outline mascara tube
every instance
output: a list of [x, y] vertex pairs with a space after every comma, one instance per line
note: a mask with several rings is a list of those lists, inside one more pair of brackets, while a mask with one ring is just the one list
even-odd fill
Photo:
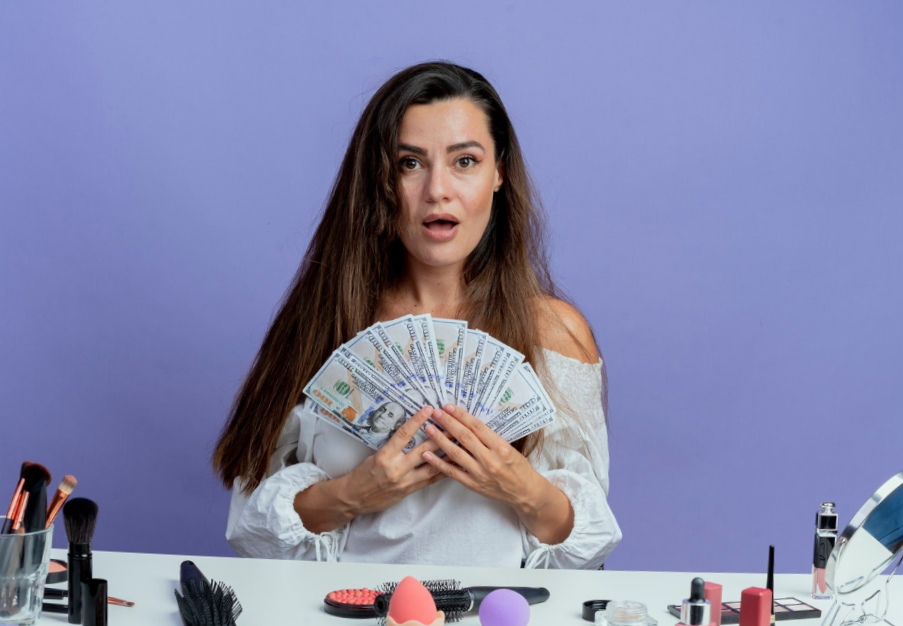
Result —
[[820, 509], [816, 515], [816, 528], [814, 546], [812, 576], [812, 598], [821, 600], [832, 598], [832, 593], [826, 583], [825, 571], [829, 557], [835, 545], [838, 525], [837, 514], [834, 510], [835, 504], [831, 502], [823, 502]]
[[93, 564], [90, 543], [80, 544], [70, 543], [68, 555], [68, 623], [73, 624], [80, 624], [82, 620], [82, 582], [89, 579], [93, 578]]

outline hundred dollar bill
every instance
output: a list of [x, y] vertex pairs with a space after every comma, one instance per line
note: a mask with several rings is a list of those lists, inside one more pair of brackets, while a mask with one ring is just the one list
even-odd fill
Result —
[[474, 393], [479, 372], [488, 338], [487, 334], [477, 330], [467, 329], [464, 353], [464, 363], [457, 404], [466, 409]]
[[522, 438], [536, 431], [549, 425], [556, 420], [554, 412], [543, 416], [539, 419], [531, 423], [520, 431], [512, 432], [508, 432], [502, 435], [505, 440], [510, 443]]
[[328, 410], [309, 397], [304, 402], [305, 409], [312, 413], [331, 426], [351, 436], [372, 449], [376, 449], [372, 444], [361, 437], [354, 429], [352, 425], [336, 417]]
[[435, 393], [440, 406], [444, 405], [446, 401], [445, 396], [445, 388], [440, 373], [438, 348], [435, 337], [435, 330], [432, 316], [428, 314], [412, 317], [417, 327], [418, 333], [421, 340], [421, 345], [429, 375], [431, 387]]
[[393, 382], [377, 372], [344, 345], [335, 351], [336, 358], [346, 361], [349, 366], [353, 368], [356, 376], [378, 389], [391, 399], [401, 404], [413, 414], [423, 406], [419, 401], [419, 396], [415, 399], [402, 392]]
[[[391, 385], [385, 385], [371, 374], [362, 370], [360, 362], [355, 363], [354, 353], [335, 351], [304, 389], [304, 393], [341, 422], [343, 427], [349, 427], [371, 447], [380, 448], [404, 422], [416, 412], [400, 400]], [[419, 430], [414, 439], [414, 446], [427, 439], [426, 434]]]
[[431, 382], [432, 374], [427, 364], [423, 346], [413, 316], [407, 315], [392, 321], [381, 323], [393, 345], [395, 345], [414, 374], [419, 389], [427, 398], [433, 406], [441, 406], [441, 402]]
[[505, 346], [501, 342], [488, 335], [482, 361], [477, 372], [476, 385], [471, 397], [468, 398], [468, 404], [466, 408], [471, 414], [475, 414], [477, 403], [484, 393], [491, 377], [493, 372], [500, 366], [501, 362], [505, 355]]
[[386, 348], [384, 355], [395, 363], [403, 374], [408, 385], [418, 391], [423, 398], [429, 397], [427, 391], [421, 386], [420, 382], [411, 365], [406, 359], [403, 344], [395, 342], [381, 322], [378, 322], [369, 328], [373, 333]]
[[466, 335], [468, 325], [466, 321], [460, 320], [434, 318], [433, 323], [439, 356], [440, 373], [445, 393], [445, 402], [457, 403], [462, 380]]
[[554, 406], [547, 401], [541, 390], [541, 384], [529, 364], [524, 363], [517, 368], [505, 386], [500, 396], [490, 411], [491, 415], [485, 420], [487, 425], [497, 432], [501, 432], [513, 424], [525, 423], [534, 417], [553, 410]]
[[489, 380], [475, 407], [474, 416], [488, 416], [503, 388], [511, 377], [516, 368], [524, 362], [524, 355], [517, 351], [503, 344], [504, 354], [498, 366], [490, 372]]
[[418, 404], [422, 406], [427, 404], [424, 396], [412, 383], [410, 378], [396, 359], [393, 350], [384, 344], [372, 327], [361, 332], [353, 339], [342, 346], [365, 362], [379, 374], [396, 386], [398, 390]]
[[554, 422], [557, 415], [557, 409], [530, 365], [525, 362], [524, 367], [528, 374], [527, 378], [533, 388], [542, 398], [537, 411], [525, 412], [508, 422], [503, 435], [509, 442], [529, 434]]
[[553, 414], [558, 410], [544, 387], [534, 369], [530, 364], [525, 362], [521, 366], [525, 372], [531, 384], [542, 396], [544, 404], [548, 407]]

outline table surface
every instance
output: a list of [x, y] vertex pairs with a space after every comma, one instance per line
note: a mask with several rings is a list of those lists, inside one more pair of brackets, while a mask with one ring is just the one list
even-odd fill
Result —
[[[237, 624], [246, 626], [281, 625], [331, 625], [375, 624], [375, 620], [349, 620], [330, 616], [323, 611], [323, 598], [331, 591], [344, 588], [374, 587], [382, 582], [397, 581], [408, 575], [424, 580], [455, 578], [466, 586], [543, 586], [551, 591], [551, 599], [545, 603], [531, 607], [531, 625], [585, 625], [580, 613], [583, 601], [591, 599], [635, 600], [645, 603], [660, 626], [672, 626], [679, 621], [668, 613], [666, 607], [688, 596], [691, 578], [698, 575], [723, 585], [724, 602], [739, 600], [742, 589], [752, 586], [765, 587], [764, 574], [545, 570], [303, 562], [232, 558], [108, 552], [94, 552], [94, 576], [108, 580], [109, 594], [136, 602], [133, 608], [109, 606], [110, 624], [114, 626], [182, 626], [173, 592], [178, 586], [180, 563], [189, 558], [195, 562], [208, 579], [223, 582], [233, 588], [244, 610]], [[810, 598], [811, 576], [798, 574], [784, 575], [775, 575], [775, 597], [795, 597], [827, 612], [831, 601], [815, 601]], [[898, 624], [903, 621], [903, 580], [893, 580], [891, 588], [899, 603], [892, 604], [888, 619]], [[65, 615], [45, 613], [39, 623], [48, 625], [67, 623]], [[458, 623], [476, 625], [480, 622], [475, 615], [469, 615]], [[54, 550], [53, 558], [65, 559], [65, 550]], [[818, 624], [817, 620], [806, 620], [800, 626]]]

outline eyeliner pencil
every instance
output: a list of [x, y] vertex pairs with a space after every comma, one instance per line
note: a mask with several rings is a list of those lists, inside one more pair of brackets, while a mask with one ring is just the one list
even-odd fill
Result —
[[769, 556], [766, 586], [772, 593], [770, 625], [775, 623], [774, 597], [774, 563], [775, 549], [774, 545], [769, 545]]

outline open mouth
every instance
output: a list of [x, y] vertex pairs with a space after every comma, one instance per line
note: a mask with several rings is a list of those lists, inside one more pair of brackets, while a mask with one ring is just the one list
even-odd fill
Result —
[[450, 215], [432, 215], [423, 220], [423, 225], [430, 231], [438, 233], [451, 231], [458, 223], [457, 219]]

